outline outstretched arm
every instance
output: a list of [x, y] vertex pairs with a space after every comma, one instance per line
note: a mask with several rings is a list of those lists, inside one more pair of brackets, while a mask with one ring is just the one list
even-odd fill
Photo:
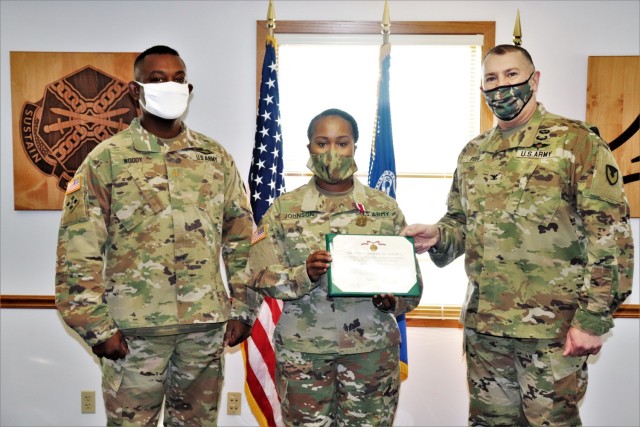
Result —
[[414, 237], [414, 244], [416, 253], [421, 254], [427, 251], [431, 248], [438, 245], [440, 242], [440, 232], [437, 226], [424, 224], [412, 224], [403, 229], [400, 234], [402, 236]]

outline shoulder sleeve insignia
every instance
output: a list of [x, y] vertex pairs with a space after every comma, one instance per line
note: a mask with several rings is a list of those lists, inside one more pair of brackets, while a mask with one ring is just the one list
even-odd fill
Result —
[[590, 190], [591, 196], [614, 203], [623, 203], [624, 197], [622, 186], [622, 181], [618, 167], [612, 154], [607, 150], [601, 149], [597, 155], [596, 166]]
[[267, 225], [262, 225], [257, 228], [253, 233], [251, 240], [251, 245], [253, 245], [263, 239], [267, 236]]
[[68, 195], [73, 193], [81, 188], [81, 184], [82, 180], [81, 176], [78, 176], [73, 179], [67, 183], [67, 185], [65, 194]]
[[606, 177], [609, 184], [614, 185], [616, 184], [619, 178], [619, 172], [617, 168], [613, 165], [607, 164], [606, 167]]
[[86, 192], [86, 187], [82, 186], [82, 176], [77, 176], [68, 182], [64, 200], [63, 213], [61, 221], [61, 226], [67, 226], [75, 223], [84, 222], [89, 220]]

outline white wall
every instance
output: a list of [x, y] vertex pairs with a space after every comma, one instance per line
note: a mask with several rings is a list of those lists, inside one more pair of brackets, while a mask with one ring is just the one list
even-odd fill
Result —
[[[187, 64], [195, 88], [187, 123], [194, 129], [221, 140], [234, 156], [243, 176], [247, 176], [255, 126], [255, 20], [265, 20], [267, 1], [126, 1], [32, 1], [26, 2], [1, 0], [0, 16], [0, 294], [53, 295], [54, 255], [59, 212], [13, 211], [13, 181], [9, 51], [141, 51], [155, 44], [166, 44], [177, 49]], [[520, 8], [524, 45], [531, 52], [542, 75], [538, 98], [554, 113], [584, 120], [586, 107], [587, 56], [600, 55], [640, 55], [640, 1], [491, 1], [441, 2], [392, 0], [389, 4], [392, 20], [473, 20], [496, 21], [496, 43], [511, 43], [515, 11]], [[65, 328], [54, 310], [2, 310], [0, 314], [0, 426], [41, 426], [104, 425], [106, 416], [99, 401], [97, 415], [80, 415], [79, 390], [96, 389], [100, 399], [100, 369], [85, 345]], [[403, 384], [396, 426], [465, 425], [467, 396], [460, 329], [409, 328], [410, 377]], [[600, 426], [640, 425], [639, 320], [617, 319], [603, 350], [590, 367], [591, 382], [582, 408], [584, 425]], [[275, 1], [276, 15], [279, 20], [381, 20], [382, 1]], [[227, 355], [227, 377], [224, 391], [243, 391], [242, 360], [238, 350]], [[220, 426], [256, 425], [244, 401], [242, 417], [220, 416]], [[639, 304], [637, 268], [634, 294], [628, 302]], [[638, 248], [638, 220], [634, 219], [634, 234]], [[323, 65], [335, 66], [328, 57]]]

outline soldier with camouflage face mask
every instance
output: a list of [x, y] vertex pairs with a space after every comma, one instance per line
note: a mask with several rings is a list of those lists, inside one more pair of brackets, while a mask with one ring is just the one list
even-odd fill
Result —
[[414, 236], [417, 253], [428, 251], [435, 265], [442, 267], [464, 254], [469, 284], [461, 318], [464, 330], [470, 400], [470, 425], [547, 425], [572, 426], [581, 424], [578, 405], [587, 387], [587, 357], [600, 352], [603, 334], [613, 327], [612, 314], [631, 292], [633, 268], [633, 246], [628, 207], [618, 166], [606, 143], [587, 124], [548, 113], [535, 98], [540, 76], [527, 50], [517, 46], [501, 45], [491, 50], [484, 59], [482, 89], [487, 103], [497, 117], [498, 126], [470, 141], [459, 156], [445, 216], [435, 225], [414, 224], [402, 231], [404, 235]]
[[325, 248], [325, 235], [329, 233], [397, 235], [407, 224], [395, 200], [382, 192], [363, 185], [353, 175], [357, 168], [354, 161], [358, 130], [356, 122], [352, 116], [342, 110], [332, 109], [321, 113], [312, 120], [308, 129], [310, 159], [307, 165], [314, 174], [308, 184], [278, 197], [263, 217], [252, 241], [249, 264], [252, 274], [250, 285], [265, 295], [283, 300], [285, 304], [274, 334], [276, 354], [276, 384], [282, 407], [282, 418], [286, 426], [314, 425], [319, 426], [392, 426], [398, 401], [400, 382], [399, 357], [400, 334], [395, 317], [416, 307], [420, 298], [389, 295], [378, 295], [371, 297], [329, 297], [328, 292], [327, 270], [333, 258]]
[[[156, 425], [164, 401], [164, 425], [216, 425], [218, 400], [222, 386], [225, 345], [234, 346], [248, 337], [255, 314], [257, 295], [245, 286], [242, 278], [248, 257], [253, 221], [244, 186], [231, 156], [218, 142], [188, 128], [180, 119], [186, 110], [192, 85], [187, 83], [186, 66], [176, 51], [166, 46], [155, 46], [140, 54], [134, 64], [135, 81], [129, 84], [130, 94], [141, 104], [142, 116], [133, 120], [129, 128], [104, 141], [88, 154], [67, 189], [59, 232], [56, 275], [56, 304], [65, 322], [78, 333], [100, 359], [108, 425]], [[224, 262], [231, 296], [227, 294], [220, 270], [220, 256]]]

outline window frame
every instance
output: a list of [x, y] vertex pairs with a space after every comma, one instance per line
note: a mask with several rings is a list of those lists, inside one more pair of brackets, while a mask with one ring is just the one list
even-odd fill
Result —
[[[391, 25], [390, 43], [393, 44], [393, 34], [414, 35], [483, 35], [482, 58], [495, 44], [495, 21], [393, 21]], [[286, 20], [276, 22], [274, 33], [277, 39], [277, 33], [296, 34], [380, 34], [382, 44], [381, 26], [380, 22], [372, 21], [302, 21]], [[257, 41], [256, 68], [256, 109], [259, 95], [261, 70], [265, 52], [265, 41], [268, 34], [267, 20], [258, 20], [256, 26]], [[486, 131], [494, 126], [494, 115], [481, 98], [480, 125], [481, 131]], [[478, 97], [482, 97], [479, 92]]]
[[[390, 41], [393, 46], [393, 34], [412, 35], [483, 35], [482, 58], [495, 44], [495, 21], [393, 21], [391, 25], [391, 32]], [[273, 34], [277, 37], [278, 33], [287, 34], [367, 34], [371, 35], [380, 34], [382, 44], [381, 26], [380, 22], [372, 21], [302, 21], [286, 20], [277, 22]], [[442, 327], [461, 328], [462, 326], [458, 321], [461, 309], [459, 305], [421, 305], [406, 315], [407, 325], [413, 327]], [[256, 28], [256, 110], [259, 96], [261, 73], [265, 51], [265, 41], [268, 35], [267, 20], [257, 20]], [[480, 107], [480, 131], [487, 131], [495, 125], [493, 114], [481, 98]]]

